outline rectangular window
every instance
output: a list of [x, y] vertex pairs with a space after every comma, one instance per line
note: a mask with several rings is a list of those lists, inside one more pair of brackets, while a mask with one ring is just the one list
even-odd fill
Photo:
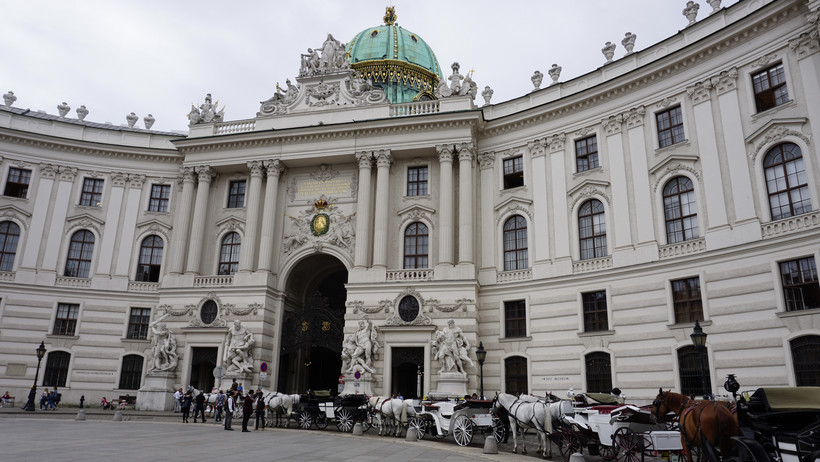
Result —
[[503, 176], [504, 189], [509, 189], [519, 187], [524, 185], [523, 164], [523, 156], [518, 156], [512, 158], [503, 160], [503, 170], [504, 178]]
[[75, 334], [79, 305], [75, 304], [64, 304], [62, 303], [58, 305], [57, 315], [54, 324], [53, 335], [59, 335], [74, 336]]
[[150, 309], [144, 308], [132, 308], [128, 326], [127, 339], [136, 339], [143, 340], [147, 339], [147, 335], [149, 326], [150, 314]]
[[168, 212], [170, 192], [170, 185], [152, 185], [151, 189], [151, 193], [148, 210], [152, 212]]
[[526, 324], [526, 304], [525, 300], [518, 300], [504, 302], [505, 312], [505, 338], [527, 337]]
[[4, 192], [5, 196], [22, 198], [26, 199], [31, 177], [31, 171], [12, 167], [9, 170]]
[[240, 208], [244, 207], [245, 192], [246, 186], [246, 180], [240, 180], [238, 181], [231, 181], [229, 185], [228, 208]]
[[79, 205], [86, 206], [101, 207], [101, 198], [104, 184], [104, 180], [101, 179], [85, 178], [83, 184]]
[[786, 82], [784, 69], [782, 63], [752, 75], [752, 81], [754, 90], [756, 107], [758, 112], [767, 110], [785, 103], [789, 100], [788, 90]]
[[671, 281], [674, 309], [675, 323], [692, 323], [698, 320], [703, 320], [703, 315], [699, 276], [685, 279]]
[[408, 167], [407, 186], [407, 196], [426, 196], [428, 193], [428, 167]]
[[576, 155], [577, 172], [581, 172], [597, 168], [599, 166], [598, 157], [597, 136], [593, 135], [593, 136], [578, 140], [575, 141]]
[[661, 148], [685, 141], [682, 113], [681, 108], [682, 107], [678, 106], [656, 114], [658, 133], [659, 147]]
[[606, 291], [590, 292], [582, 294], [583, 306], [584, 328], [585, 332], [605, 331], [608, 330], [607, 313], [607, 308]]
[[820, 283], [819, 285], [815, 261], [813, 257], [804, 258], [780, 263], [780, 267], [782, 283], [786, 306], [786, 311], [798, 311], [816, 308], [820, 308]]

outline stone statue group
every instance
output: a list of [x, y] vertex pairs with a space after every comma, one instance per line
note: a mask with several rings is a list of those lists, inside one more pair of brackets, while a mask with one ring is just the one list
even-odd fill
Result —
[[342, 353], [343, 371], [347, 373], [364, 372], [375, 373], [372, 362], [378, 351], [381, 346], [377, 340], [378, 331], [367, 318], [359, 320], [359, 328], [354, 334], [350, 334], [344, 339]]
[[[308, 48], [308, 54], [301, 54], [301, 59], [300, 76], [310, 76], [328, 73], [348, 68], [350, 63], [347, 58], [345, 50], [346, 46], [334, 38], [332, 34], [328, 34], [327, 38], [320, 49]], [[321, 56], [318, 52], [321, 51]]]
[[466, 374], [465, 365], [474, 366], [474, 364], [469, 357], [468, 352], [471, 346], [469, 341], [464, 335], [461, 328], [455, 326], [454, 320], [450, 319], [445, 328], [436, 331], [432, 342], [434, 359], [441, 363], [440, 374], [449, 373]]

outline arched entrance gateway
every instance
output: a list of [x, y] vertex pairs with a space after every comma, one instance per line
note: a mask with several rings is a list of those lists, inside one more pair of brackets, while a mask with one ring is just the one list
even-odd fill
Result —
[[341, 363], [346, 293], [345, 285], [348, 277], [347, 269], [341, 261], [330, 255], [321, 254], [308, 257], [297, 264], [288, 276], [285, 288], [284, 314], [281, 331], [280, 363], [277, 390], [287, 393], [303, 393], [307, 390], [336, 389]]

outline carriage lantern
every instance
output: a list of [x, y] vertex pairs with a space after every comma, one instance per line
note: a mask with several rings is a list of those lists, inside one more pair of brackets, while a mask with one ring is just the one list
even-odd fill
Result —
[[483, 346], [483, 342], [480, 342], [479, 346], [476, 351], [476, 358], [479, 364], [480, 368], [480, 398], [484, 400], [483, 377], [483, 365], [485, 361], [487, 353]]
[[709, 394], [707, 389], [706, 380], [706, 375], [703, 357], [706, 343], [707, 335], [700, 326], [697, 319], [693, 332], [690, 336], [693, 344], [697, 350], [700, 366], [700, 370], [702, 390], [704, 397]]
[[36, 389], [41, 361], [47, 351], [42, 340], [41, 343], [35, 351], [38, 359], [38, 363], [35, 375], [34, 382], [30, 390], [29, 396], [27, 401], [23, 408], [26, 411], [35, 411], [35, 406], [34, 402], [36, 394]]

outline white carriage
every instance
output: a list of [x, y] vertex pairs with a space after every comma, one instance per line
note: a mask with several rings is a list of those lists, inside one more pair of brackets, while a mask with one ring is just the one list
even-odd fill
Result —
[[441, 400], [439, 401], [423, 401], [415, 407], [416, 415], [409, 421], [409, 426], [416, 429], [418, 438], [422, 439], [425, 435], [430, 434], [437, 438], [444, 438], [451, 434], [458, 445], [465, 446], [471, 444], [475, 432], [492, 433], [498, 442], [502, 441], [505, 435], [505, 428], [502, 423], [492, 412], [492, 400]]

